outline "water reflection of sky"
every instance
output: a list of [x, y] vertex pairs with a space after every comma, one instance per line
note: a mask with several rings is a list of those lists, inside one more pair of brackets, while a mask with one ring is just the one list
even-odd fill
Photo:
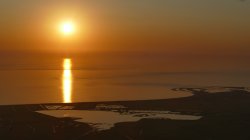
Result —
[[37, 111], [40, 113], [60, 118], [63, 117], [81, 118], [76, 121], [87, 123], [98, 130], [104, 130], [109, 129], [114, 126], [115, 123], [124, 122], [134, 122], [144, 118], [157, 119], [162, 119], [183, 120], [197, 120], [201, 118], [201, 116], [185, 115], [172, 113], [168, 111], [154, 111], [146, 110], [148, 111], [138, 110], [130, 111], [125, 113], [121, 113], [112, 111], [89, 110], [47, 110], [43, 111]]
[[[51, 58], [49, 63], [45, 57], [46, 63], [39, 59], [31, 62], [22, 60], [22, 65], [0, 66], [0, 104], [31, 104], [35, 103], [82, 102], [108, 101], [125, 100], [163, 99], [184, 97], [193, 95], [191, 93], [180, 91], [172, 91], [171, 88], [186, 87], [230, 86], [250, 86], [249, 74], [239, 73], [212, 73], [207, 72], [201, 73], [170, 72], [162, 70], [160, 71], [151, 71], [147, 69], [127, 69], [118, 65], [116, 69], [103, 62], [96, 64], [93, 63], [91, 67], [83, 63], [88, 60], [70, 58], [66, 59], [58, 58]], [[104, 67], [107, 69], [98, 69], [98, 67]], [[75, 65], [71, 68], [72, 63]]]

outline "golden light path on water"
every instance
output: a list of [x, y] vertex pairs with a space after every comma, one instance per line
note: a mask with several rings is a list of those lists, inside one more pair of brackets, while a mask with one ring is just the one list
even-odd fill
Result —
[[71, 68], [72, 66], [71, 59], [67, 58], [66, 57], [63, 61], [63, 69], [62, 82], [63, 98], [63, 102], [66, 103], [71, 103], [72, 101], [72, 75]]

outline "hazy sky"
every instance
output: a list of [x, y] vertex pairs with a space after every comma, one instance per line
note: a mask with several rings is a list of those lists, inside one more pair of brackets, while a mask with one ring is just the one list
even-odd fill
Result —
[[[250, 43], [250, 2], [238, 0], [1, 0], [0, 5], [1, 49], [25, 49], [29, 48], [34, 49], [52, 49], [62, 43], [69, 42], [80, 48], [89, 50], [108, 49], [115, 49], [119, 50], [128, 49], [161, 50], [196, 49], [214, 50], [218, 49], [241, 50], [243, 51], [248, 50]], [[69, 18], [74, 20], [77, 24], [79, 32], [75, 35], [74, 40], [60, 39], [57, 29], [57, 24], [64, 20]]]
[[[39, 50], [55, 52], [64, 50], [82, 52], [107, 50], [112, 51], [157, 52], [152, 57], [156, 56], [163, 60], [168, 59], [164, 56], [173, 56], [173, 61], [182, 65], [187, 62], [194, 62], [206, 64], [213, 64], [222, 59], [225, 59], [216, 65], [223, 65], [223, 64], [237, 68], [241, 64], [241, 69], [248, 68], [247, 63], [249, 59], [250, 43], [250, 1], [246, 0], [0, 0], [0, 50]], [[67, 38], [62, 37], [58, 30], [58, 25], [63, 21], [68, 19], [74, 20], [77, 26], [77, 33], [71, 37]], [[161, 55], [158, 57], [159, 51]]]

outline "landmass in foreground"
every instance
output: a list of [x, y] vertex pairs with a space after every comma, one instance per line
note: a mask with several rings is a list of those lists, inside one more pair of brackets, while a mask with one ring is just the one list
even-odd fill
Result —
[[[184, 88], [172, 89], [175, 90], [182, 90], [193, 93], [193, 96], [174, 99], [151, 100], [143, 101], [127, 101], [105, 102], [76, 103], [66, 104], [59, 103], [55, 104], [18, 105], [0, 106], [0, 138], [6, 140], [80, 140], [108, 140], [112, 139], [121, 140], [143, 140], [160, 139], [164, 140], [168, 139], [181, 140], [185, 139], [194, 140], [221, 140], [225, 139], [229, 140], [233, 140], [237, 139], [242, 140], [250, 140], [250, 113], [249, 107], [250, 105], [250, 93], [248, 88], [242, 87], [210, 87], [208, 88]], [[109, 129], [103, 130], [99, 130], [93, 127], [95, 124], [84, 123], [77, 121], [79, 118], [66, 117], [58, 118], [38, 113], [40, 111], [45, 111], [48, 110], [97, 110], [117, 112], [121, 114], [131, 112], [134, 110], [148, 111], [165, 111], [178, 112], [183, 115], [203, 116], [199, 119], [195, 120], [176, 120], [156, 118], [144, 118], [134, 122], [119, 122]]]

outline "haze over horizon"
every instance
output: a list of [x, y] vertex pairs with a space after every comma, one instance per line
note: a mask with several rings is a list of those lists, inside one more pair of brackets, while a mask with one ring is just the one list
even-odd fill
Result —
[[[180, 70], [191, 69], [195, 71], [203, 71], [210, 68], [215, 70], [248, 71], [250, 70], [248, 63], [250, 47], [250, 20], [249, 16], [250, 10], [250, 1], [232, 0], [191, 0], [187, 1], [183, 0], [139, 0], [135, 1], [99, 0], [95, 1], [89, 0], [84, 1], [78, 0], [56, 0], [52, 1], [48, 0], [41, 0], [37, 1], [29, 0], [0, 0], [1, 31], [0, 36], [0, 51], [3, 53], [2, 58], [22, 57], [27, 54], [34, 58], [38, 52], [43, 56], [43, 52], [55, 54], [59, 54], [67, 51], [73, 54], [83, 54], [89, 56], [93, 52], [93, 57], [100, 56], [94, 59], [104, 59], [113, 64], [116, 61], [125, 64], [130, 63], [133, 59], [135, 64], [144, 64], [154, 68], [154, 64], [161, 65], [166, 65], [166, 67], [177, 67], [173, 70]], [[72, 38], [66, 39], [59, 35], [57, 29], [59, 22], [68, 18], [73, 19], [76, 23], [78, 30], [76, 34]], [[106, 52], [107, 54], [100, 54], [95, 52]], [[92, 62], [97, 60], [88, 59]]]
[[168, 139], [181, 140], [249, 140], [250, 119], [250, 64], [250, 0], [0, 0], [0, 139], [7, 140], [123, 140], [164, 140]]

